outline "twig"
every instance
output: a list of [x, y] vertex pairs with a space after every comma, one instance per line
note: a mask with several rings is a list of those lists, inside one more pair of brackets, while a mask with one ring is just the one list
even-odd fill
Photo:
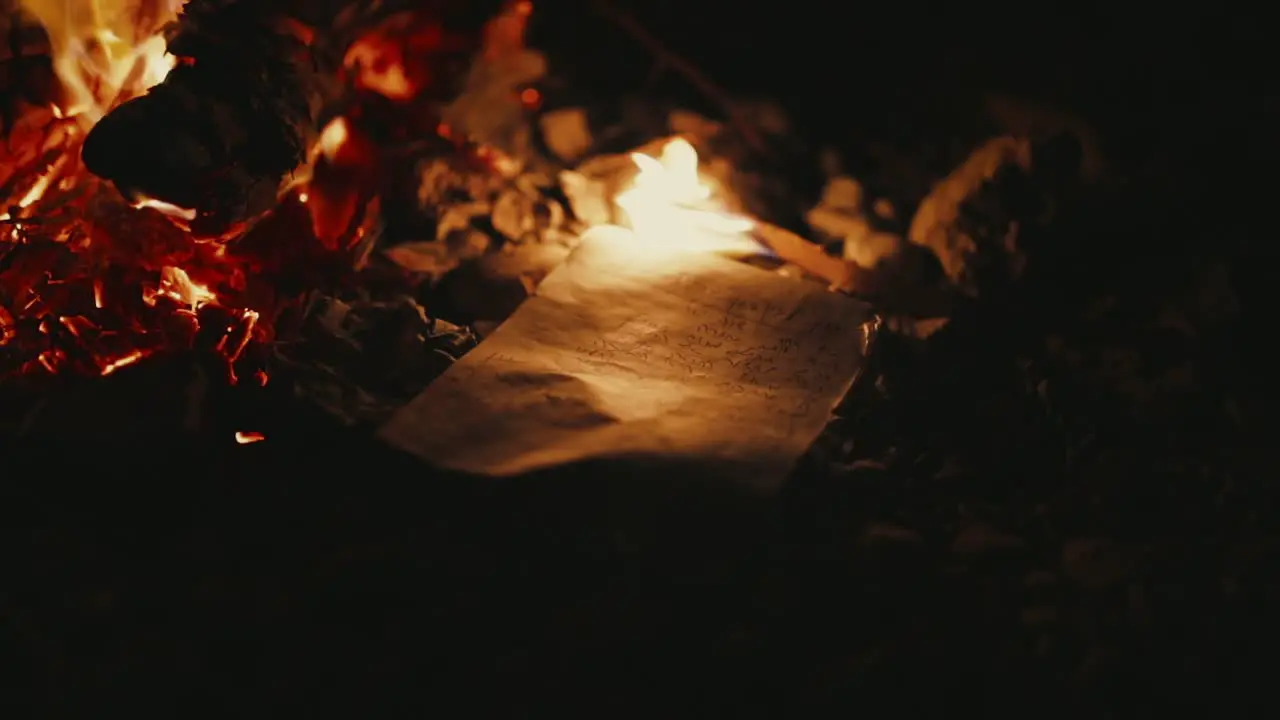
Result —
[[826, 254], [821, 247], [795, 233], [768, 222], [756, 220], [753, 234], [757, 240], [769, 247], [778, 257], [799, 267], [809, 273], [826, 281], [832, 288], [846, 292], [852, 289], [857, 268], [847, 261]]
[[651, 52], [659, 65], [671, 68], [681, 75], [709, 99], [721, 106], [727, 117], [737, 131], [751, 148], [763, 155], [772, 157], [772, 153], [761, 135], [724, 90], [708, 78], [692, 63], [667, 48], [627, 12], [616, 7], [607, 0], [589, 0], [589, 4], [596, 12], [612, 22]]

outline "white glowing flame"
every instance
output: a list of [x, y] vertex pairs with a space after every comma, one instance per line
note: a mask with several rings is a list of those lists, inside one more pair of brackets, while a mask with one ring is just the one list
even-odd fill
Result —
[[761, 252], [762, 248], [750, 235], [755, 222], [744, 216], [728, 212], [723, 203], [717, 200], [712, 187], [699, 174], [697, 152], [686, 140], [677, 138], [665, 144], [657, 158], [639, 153], [631, 154], [639, 171], [630, 186], [615, 197], [614, 202], [625, 213], [628, 224], [640, 242], [650, 245], [682, 250], [749, 254]]
[[163, 80], [177, 61], [166, 53], [165, 39], [158, 33], [163, 25], [175, 19], [185, 0], [21, 0], [21, 5], [39, 20], [49, 35], [55, 72], [68, 96], [59, 111], [62, 117], [76, 117], [84, 126], [92, 126], [116, 104], [142, 93]]
[[170, 266], [166, 266], [161, 269], [159, 287], [144, 290], [143, 300], [153, 306], [159, 297], [165, 296], [194, 310], [217, 299], [215, 293], [207, 286], [193, 281], [184, 269]]
[[133, 207], [140, 209], [147, 208], [152, 209], [170, 218], [185, 221], [190, 221], [194, 220], [197, 214], [194, 209], [185, 208], [163, 201], [154, 198], [142, 197], [133, 203]]
[[327, 160], [332, 161], [336, 158], [339, 152], [350, 138], [350, 128], [345, 117], [339, 116], [328, 123], [322, 131], [316, 145], [316, 151]]

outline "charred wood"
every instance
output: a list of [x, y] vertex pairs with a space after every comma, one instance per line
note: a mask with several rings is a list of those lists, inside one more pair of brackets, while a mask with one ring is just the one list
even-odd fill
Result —
[[33, 17], [17, 9], [14, 0], [0, 0], [0, 136], [7, 136], [21, 112], [20, 105], [41, 105], [48, 102], [56, 85], [49, 53], [50, 47], [48, 36]]
[[257, 3], [193, 0], [169, 32], [169, 50], [180, 62], [164, 81], [145, 95], [117, 107], [93, 128], [84, 145], [83, 158], [90, 171], [114, 182], [125, 195], [141, 195], [198, 210], [198, 229], [216, 232], [271, 205], [283, 178], [302, 162], [326, 94], [324, 71], [332, 61], [306, 45], [303, 37], [283, 24], [284, 17], [263, 11]]
[[[281, 185], [302, 162], [322, 123], [322, 112], [340, 96], [343, 54], [360, 30], [398, 11], [423, 8], [423, 2], [369, 0], [361, 2], [282, 0], [268, 3], [251, 0], [189, 0], [177, 22], [167, 30], [170, 51], [180, 62], [164, 81], [146, 95], [118, 106], [96, 125], [86, 141], [82, 157], [90, 171], [113, 182], [126, 194], [147, 196], [197, 211], [196, 232], [216, 234], [271, 207]], [[447, 3], [425, 4], [428, 13], [436, 6], [443, 17]]]

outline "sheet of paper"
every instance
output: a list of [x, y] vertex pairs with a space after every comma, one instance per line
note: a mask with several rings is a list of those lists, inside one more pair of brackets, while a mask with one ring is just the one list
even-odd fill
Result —
[[445, 468], [500, 477], [582, 460], [627, 458], [682, 462], [766, 489], [778, 486], [824, 426], [832, 408], [846, 392], [862, 360], [863, 324], [869, 317], [863, 305], [822, 288], [713, 255], [649, 251], [625, 230], [597, 228], [510, 319], [390, 420], [379, 433], [389, 443]]

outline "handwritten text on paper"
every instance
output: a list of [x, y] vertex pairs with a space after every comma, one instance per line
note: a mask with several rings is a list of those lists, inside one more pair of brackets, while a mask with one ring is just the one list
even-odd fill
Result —
[[442, 466], [483, 474], [508, 475], [579, 460], [613, 457], [685, 458], [767, 487], [777, 484], [812, 442], [859, 368], [866, 310], [851, 299], [714, 255], [647, 254], [624, 238], [606, 236], [590, 239], [496, 332], [399, 413], [381, 431], [392, 444]]

